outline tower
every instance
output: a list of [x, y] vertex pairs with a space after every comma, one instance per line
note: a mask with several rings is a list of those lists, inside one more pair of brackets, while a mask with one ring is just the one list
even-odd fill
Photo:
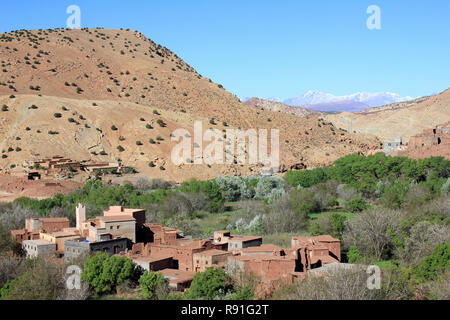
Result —
[[76, 208], [76, 227], [80, 232], [81, 235], [82, 233], [82, 223], [86, 221], [86, 208], [83, 204], [79, 203]]

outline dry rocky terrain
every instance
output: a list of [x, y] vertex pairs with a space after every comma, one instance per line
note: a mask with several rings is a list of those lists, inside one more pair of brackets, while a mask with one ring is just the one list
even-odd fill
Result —
[[376, 135], [382, 142], [393, 141], [396, 137], [401, 136], [404, 142], [408, 142], [410, 137], [419, 134], [424, 130], [445, 122], [450, 121], [450, 88], [445, 91], [435, 96], [421, 98], [406, 102], [397, 103], [376, 108], [372, 108], [362, 112], [354, 113], [345, 112], [338, 114], [327, 115], [324, 118], [331, 122], [337, 127], [362, 133]]
[[[380, 146], [380, 142], [375, 136], [349, 133], [312, 113], [307, 117], [266, 110], [258, 110], [245, 104], [218, 84], [200, 75], [174, 53], [144, 37], [141, 33], [129, 30], [82, 29], [78, 30], [56, 29], [51, 30], [17, 31], [0, 35], [0, 107], [0, 147], [1, 151], [0, 170], [4, 173], [21, 173], [29, 167], [31, 161], [45, 157], [59, 155], [73, 159], [100, 162], [122, 160], [124, 165], [133, 167], [148, 177], [182, 181], [193, 177], [207, 179], [222, 175], [260, 174], [261, 165], [174, 165], [169, 158], [176, 143], [171, 141], [171, 132], [183, 127], [192, 133], [194, 120], [202, 121], [204, 130], [216, 128], [222, 131], [231, 128], [280, 129], [280, 160], [282, 169], [311, 167], [330, 164], [338, 158], [351, 153], [362, 153]], [[148, 166], [151, 161], [155, 167]]]

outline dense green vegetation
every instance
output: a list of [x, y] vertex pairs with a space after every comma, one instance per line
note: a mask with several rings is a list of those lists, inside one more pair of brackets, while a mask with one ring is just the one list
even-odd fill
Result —
[[[300, 171], [288, 171], [283, 178], [266, 176], [222, 177], [207, 181], [189, 180], [180, 185], [156, 179], [138, 178], [134, 185], [127, 183], [121, 186], [105, 185], [98, 181], [88, 181], [83, 187], [66, 196], [60, 195], [39, 201], [21, 197], [10, 204], [0, 205], [0, 243], [2, 252], [19, 250], [9, 237], [10, 230], [22, 228], [26, 217], [37, 216], [67, 216], [74, 225], [75, 206], [79, 203], [86, 204], [89, 218], [98, 215], [111, 204], [146, 209], [148, 222], [158, 222], [182, 230], [195, 237], [209, 237], [214, 230], [228, 229], [234, 233], [260, 235], [264, 236], [264, 242], [289, 247], [291, 236], [329, 234], [341, 240], [343, 262], [378, 265], [383, 272], [383, 289], [376, 295], [369, 293], [361, 297], [373, 299], [412, 299], [417, 289], [430, 299], [449, 299], [450, 189], [450, 162], [441, 157], [418, 160], [377, 154], [372, 156], [349, 155], [336, 161], [332, 166]], [[88, 259], [83, 276], [91, 292], [102, 297], [110, 295], [116, 296], [140, 286], [139, 294], [128, 293], [130, 297], [150, 299], [182, 298], [168, 293], [167, 284], [158, 274], [146, 273], [142, 276], [130, 271], [137, 269], [125, 259], [110, 259], [105, 256], [97, 256]], [[183, 298], [231, 298], [252, 299], [254, 292], [252, 286], [236, 283], [219, 271], [208, 270], [198, 276]], [[273, 296], [283, 299], [312, 297], [303, 295], [307, 288], [315, 298], [323, 297], [314, 288], [332, 291], [334, 287], [330, 282], [303, 282], [302, 287], [283, 288]], [[17, 297], [27, 276], [27, 269], [15, 268], [21, 272], [5, 277], [0, 274], [0, 283], [4, 296]], [[335, 281], [345, 283], [362, 278], [343, 275]], [[337, 293], [344, 299], [349, 291], [342, 290]], [[336, 297], [331, 292], [328, 298]]]

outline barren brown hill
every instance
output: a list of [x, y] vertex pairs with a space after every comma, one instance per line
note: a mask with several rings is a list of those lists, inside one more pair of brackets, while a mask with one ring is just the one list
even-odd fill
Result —
[[281, 112], [293, 115], [302, 117], [306, 117], [310, 115], [319, 115], [324, 113], [300, 107], [296, 107], [288, 106], [282, 103], [258, 98], [251, 98], [244, 103], [247, 105], [253, 107], [260, 110], [266, 110], [276, 112]]
[[[202, 120], [204, 131], [211, 127], [223, 130], [230, 128], [280, 129], [280, 155], [282, 167], [287, 168], [304, 165], [308, 167], [329, 164], [341, 156], [351, 153], [363, 152], [380, 144], [375, 137], [347, 133], [334, 127], [317, 116], [306, 119], [288, 114], [255, 109], [244, 104], [234, 95], [209, 79], [203, 77], [169, 50], [144, 37], [141, 33], [129, 30], [84, 29], [74, 30], [57, 29], [52, 30], [18, 31], [0, 35], [0, 49], [2, 68], [0, 75], [0, 105], [5, 106], [0, 113], [0, 144], [2, 155], [0, 166], [3, 172], [20, 171], [29, 164], [25, 161], [47, 156], [60, 155], [77, 160], [108, 161], [119, 159], [146, 175], [179, 181], [194, 177], [205, 179], [219, 175], [258, 174], [259, 165], [211, 165], [187, 165], [175, 166], [170, 160], [171, 151], [176, 142], [170, 141], [171, 133], [178, 128], [184, 128], [193, 133], [194, 120]], [[151, 161], [157, 166], [149, 167]], [[121, 153], [118, 146], [125, 148]]]
[[401, 136], [404, 142], [408, 142], [409, 138], [420, 133], [425, 129], [433, 127], [439, 124], [450, 120], [450, 89], [447, 90], [435, 96], [419, 98], [411, 101], [398, 103], [371, 109], [357, 113], [350, 113], [346, 112], [333, 115], [327, 115], [325, 118], [330, 121], [337, 127], [355, 131], [359, 133], [371, 134], [376, 136], [383, 141], [393, 141], [396, 137]]

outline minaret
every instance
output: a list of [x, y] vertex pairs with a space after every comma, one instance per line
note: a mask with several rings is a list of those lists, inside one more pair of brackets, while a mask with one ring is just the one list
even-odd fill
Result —
[[82, 233], [82, 223], [86, 221], [86, 208], [83, 204], [79, 203], [76, 208], [76, 227], [80, 232], [81, 235]]

